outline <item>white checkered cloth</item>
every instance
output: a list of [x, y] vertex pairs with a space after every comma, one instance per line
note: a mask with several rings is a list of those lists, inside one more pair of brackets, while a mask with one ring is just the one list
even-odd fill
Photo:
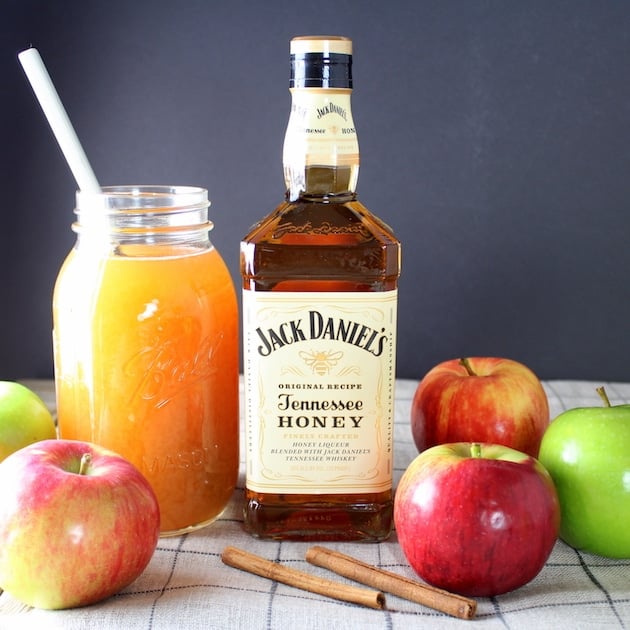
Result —
[[[479, 599], [476, 620], [465, 622], [386, 593], [386, 610], [376, 610], [346, 603], [302, 591], [224, 565], [219, 557], [226, 546], [239, 547], [284, 565], [336, 580], [351, 582], [305, 562], [305, 551], [312, 543], [258, 541], [243, 533], [241, 510], [244, 480], [242, 464], [238, 487], [229, 506], [217, 521], [201, 531], [176, 538], [161, 539], [151, 563], [140, 577], [121, 593], [103, 602], [86, 608], [55, 612], [26, 609], [5, 593], [0, 598], [0, 629], [40, 627], [50, 629], [106, 628], [183, 630], [188, 629], [309, 630], [314, 629], [354, 630], [359, 629], [406, 630], [410, 628], [461, 628], [468, 624], [485, 629], [534, 630], [630, 628], [630, 560], [610, 560], [576, 551], [559, 541], [544, 569], [532, 582], [514, 592], [497, 597]], [[567, 408], [601, 404], [594, 387], [604, 384], [613, 404], [630, 401], [630, 384], [565, 381], [549, 381], [544, 383], [549, 399], [552, 418]], [[407, 563], [394, 535], [381, 544], [324, 543], [329, 547], [390, 571], [418, 579]], [[417, 381], [399, 380], [397, 386], [395, 429], [395, 482], [417, 454], [410, 432], [409, 411]]]

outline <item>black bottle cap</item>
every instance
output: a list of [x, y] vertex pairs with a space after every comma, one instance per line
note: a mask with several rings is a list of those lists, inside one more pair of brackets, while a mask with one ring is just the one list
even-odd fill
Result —
[[352, 41], [346, 37], [329, 36], [314, 36], [310, 37], [296, 37], [291, 40], [291, 61], [290, 88], [333, 88], [352, 89]]

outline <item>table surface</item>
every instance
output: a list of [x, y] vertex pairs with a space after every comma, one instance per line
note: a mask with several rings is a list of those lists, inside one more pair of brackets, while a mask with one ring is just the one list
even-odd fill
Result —
[[[268, 629], [297, 628], [301, 630], [331, 628], [338, 630], [364, 628], [391, 630], [414, 628], [460, 628], [467, 624], [486, 629], [573, 629], [630, 628], [630, 560], [611, 560], [577, 551], [558, 541], [545, 567], [533, 581], [514, 592], [497, 597], [479, 599], [476, 618], [471, 621], [460, 620], [386, 593], [386, 609], [375, 610], [309, 593], [226, 566], [221, 561], [221, 552], [227, 546], [240, 547], [280, 564], [321, 576], [352, 583], [325, 570], [306, 563], [305, 552], [313, 543], [262, 541], [253, 539], [243, 531], [241, 511], [244, 481], [242, 461], [238, 485], [228, 506], [218, 520], [202, 530], [179, 537], [160, 539], [154, 557], [142, 575], [119, 594], [93, 606], [65, 611], [46, 611], [28, 609], [5, 593], [0, 596], [0, 628], [36, 627], [72, 629], [77, 628], [174, 629], [225, 629], [229, 628]], [[565, 381], [545, 381], [544, 386], [548, 395], [552, 419], [569, 407], [601, 404], [594, 387], [605, 383], [612, 404], [630, 401], [630, 384]], [[417, 578], [405, 560], [394, 533], [387, 541], [378, 544], [354, 543], [324, 543], [329, 547], [390, 571], [412, 578]], [[417, 453], [410, 434], [409, 411], [417, 381], [398, 380], [396, 386], [395, 445], [395, 483]], [[50, 406], [54, 408], [54, 391], [51, 382], [29, 381]]]

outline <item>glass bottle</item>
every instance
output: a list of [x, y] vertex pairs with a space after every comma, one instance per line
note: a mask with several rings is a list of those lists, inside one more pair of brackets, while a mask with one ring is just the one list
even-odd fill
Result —
[[93, 442], [117, 452], [136, 465], [152, 485], [161, 507], [161, 536], [172, 535], [205, 526], [221, 513], [231, 496], [237, 480], [239, 460], [238, 410], [238, 317], [235, 291], [228, 269], [209, 239], [208, 201], [206, 189], [190, 187], [140, 186], [104, 188], [101, 194], [77, 192], [76, 242], [59, 272], [53, 298], [54, 350], [58, 421], [61, 437]]
[[359, 166], [358, 142], [351, 111], [352, 71], [352, 41], [342, 37], [301, 37], [291, 40], [291, 112], [285, 137], [283, 157], [287, 199], [252, 228], [241, 243], [246, 427], [246, 499], [244, 515], [246, 529], [255, 537], [280, 539], [380, 541], [388, 537], [392, 526], [392, 431], [395, 370], [397, 288], [400, 269], [400, 245], [390, 228], [358, 201], [355, 192]]

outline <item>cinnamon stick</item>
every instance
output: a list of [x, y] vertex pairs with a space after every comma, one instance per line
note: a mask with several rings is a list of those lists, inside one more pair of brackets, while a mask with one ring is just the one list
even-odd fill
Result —
[[366, 585], [427, 606], [455, 617], [462, 619], [471, 619], [475, 616], [477, 605], [476, 601], [435, 587], [418, 582], [397, 574], [372, 566], [350, 556], [321, 547], [317, 546], [308, 549], [306, 553], [306, 560], [312, 564], [332, 571], [338, 574]]
[[382, 609], [385, 605], [385, 598], [383, 593], [345, 584], [322, 578], [272, 562], [256, 555], [234, 547], [226, 547], [223, 552], [221, 558], [224, 563], [233, 567], [307, 591], [330, 597], [339, 600], [359, 604], [373, 608]]

